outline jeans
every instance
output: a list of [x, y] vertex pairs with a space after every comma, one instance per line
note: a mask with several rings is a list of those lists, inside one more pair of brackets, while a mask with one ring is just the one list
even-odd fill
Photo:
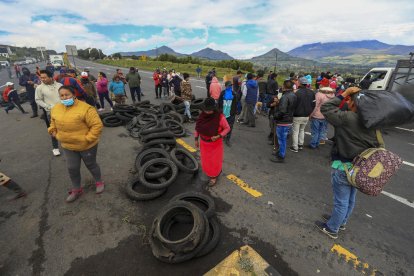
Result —
[[[50, 113], [49, 113], [45, 111], [47, 110], [43, 109], [44, 114], [44, 118], [47, 128], [51, 127], [50, 126]], [[56, 138], [55, 137], [51, 137], [52, 143], [52, 145], [53, 149], [57, 149], [59, 148], [58, 146], [58, 142]]]
[[230, 141], [233, 128], [233, 127], [235, 120], [235, 115], [232, 115], [227, 118], [226, 119], [230, 127], [230, 131], [228, 133], [225, 138], [226, 141]]
[[161, 85], [155, 85], [155, 90], [156, 98], [161, 98], [161, 87], [162, 89]]
[[18, 78], [22, 77], [21, 76], [21, 75], [20, 71], [15, 71], [17, 79]]
[[315, 148], [319, 146], [320, 140], [323, 140], [323, 136], [326, 131], [327, 127], [327, 121], [324, 119], [320, 119], [312, 118], [311, 121], [311, 139], [310, 146], [313, 148]]
[[135, 95], [136, 95], [139, 102], [141, 101], [141, 89], [138, 85], [138, 87], [130, 87], [130, 92], [133, 103], [134, 102], [136, 101]]
[[82, 160], [89, 171], [90, 171], [96, 182], [101, 182], [101, 173], [100, 168], [96, 161], [96, 158], [98, 145], [91, 148], [84, 151], [74, 151], [63, 149], [66, 157], [67, 166], [69, 174], [72, 184], [73, 188], [77, 189], [81, 188], [81, 176], [80, 172], [81, 160]]
[[279, 150], [278, 154], [280, 158], [284, 159], [286, 154], [286, 148], [288, 135], [291, 128], [291, 126], [283, 126], [277, 125], [276, 128], [276, 132], [279, 146]]
[[104, 108], [104, 99], [106, 99], [110, 105], [112, 107], [113, 107], [113, 103], [109, 96], [109, 92], [106, 92], [102, 93], [98, 93], [100, 102], [101, 103], [101, 107]]
[[298, 150], [298, 145], [303, 146], [304, 142], [305, 128], [310, 118], [306, 117], [294, 117], [293, 120], [293, 124], [292, 129], [293, 127], [292, 143], [292, 147], [296, 150]]
[[334, 197], [334, 208], [331, 217], [327, 223], [328, 228], [333, 231], [337, 233], [341, 225], [345, 225], [350, 216], [355, 205], [355, 202], [357, 189], [349, 184], [347, 178], [345, 171], [338, 170], [336, 169], [332, 169], [331, 174], [331, 179]]
[[168, 92], [168, 87], [166, 86], [164, 87], [163, 85], [162, 89], [164, 98], [165, 97], [167, 97], [169, 93]]
[[188, 118], [191, 119], [191, 114], [190, 105], [190, 101], [184, 101], [185, 108], [184, 115], [187, 115]]

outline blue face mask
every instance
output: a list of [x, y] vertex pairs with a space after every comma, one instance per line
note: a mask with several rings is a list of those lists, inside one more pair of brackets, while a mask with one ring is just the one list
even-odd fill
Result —
[[71, 106], [74, 104], [74, 98], [70, 98], [70, 99], [61, 100], [61, 103], [66, 106], [66, 107]]

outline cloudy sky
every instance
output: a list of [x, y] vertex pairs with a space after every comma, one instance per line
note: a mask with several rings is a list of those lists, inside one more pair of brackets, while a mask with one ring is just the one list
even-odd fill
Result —
[[69, 1], [51, 0], [0, 0], [0, 44], [7, 44], [19, 46], [41, 46], [63, 52], [65, 44], [75, 44], [78, 48], [95, 47], [103, 49], [104, 53], [109, 54], [120, 51], [145, 50], [166, 45], [181, 53], [189, 53], [208, 47], [226, 52], [237, 58], [247, 58], [264, 53], [276, 47], [284, 52], [305, 44], [318, 42], [349, 41], [367, 39], [375, 39], [391, 44], [414, 45], [414, 0], [351, 0], [343, 1], [307, 0], [285, 1], [276, 0], [264, 1], [205, 0], [201, 1], [181, 0], [155, 0], [149, 1], [131, 0], [73, 0]]

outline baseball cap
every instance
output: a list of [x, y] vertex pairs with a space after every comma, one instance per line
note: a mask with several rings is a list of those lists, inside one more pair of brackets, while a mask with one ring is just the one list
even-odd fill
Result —
[[308, 79], [304, 77], [301, 77], [299, 80], [300, 84], [304, 84], [305, 85], [309, 84]]
[[329, 87], [329, 83], [330, 84], [328, 79], [324, 78], [320, 81], [320, 85], [324, 87]]
[[10, 86], [15, 84], [11, 82], [7, 82], [6, 85], [6, 86]]
[[67, 73], [75, 73], [77, 72], [73, 69], [69, 69], [68, 68]]
[[81, 72], [81, 78], [88, 78], [88, 73], [84, 71], [85, 72]]

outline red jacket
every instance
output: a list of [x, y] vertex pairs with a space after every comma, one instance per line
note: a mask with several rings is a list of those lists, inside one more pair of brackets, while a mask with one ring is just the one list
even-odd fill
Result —
[[160, 85], [161, 77], [160, 79], [160, 74], [156, 72], [155, 71], [153, 75], [154, 85], [156, 86]]
[[11, 87], [6, 87], [3, 93], [3, 98], [5, 102], [8, 102], [9, 100], [8, 95], [11, 89], [9, 88]]

